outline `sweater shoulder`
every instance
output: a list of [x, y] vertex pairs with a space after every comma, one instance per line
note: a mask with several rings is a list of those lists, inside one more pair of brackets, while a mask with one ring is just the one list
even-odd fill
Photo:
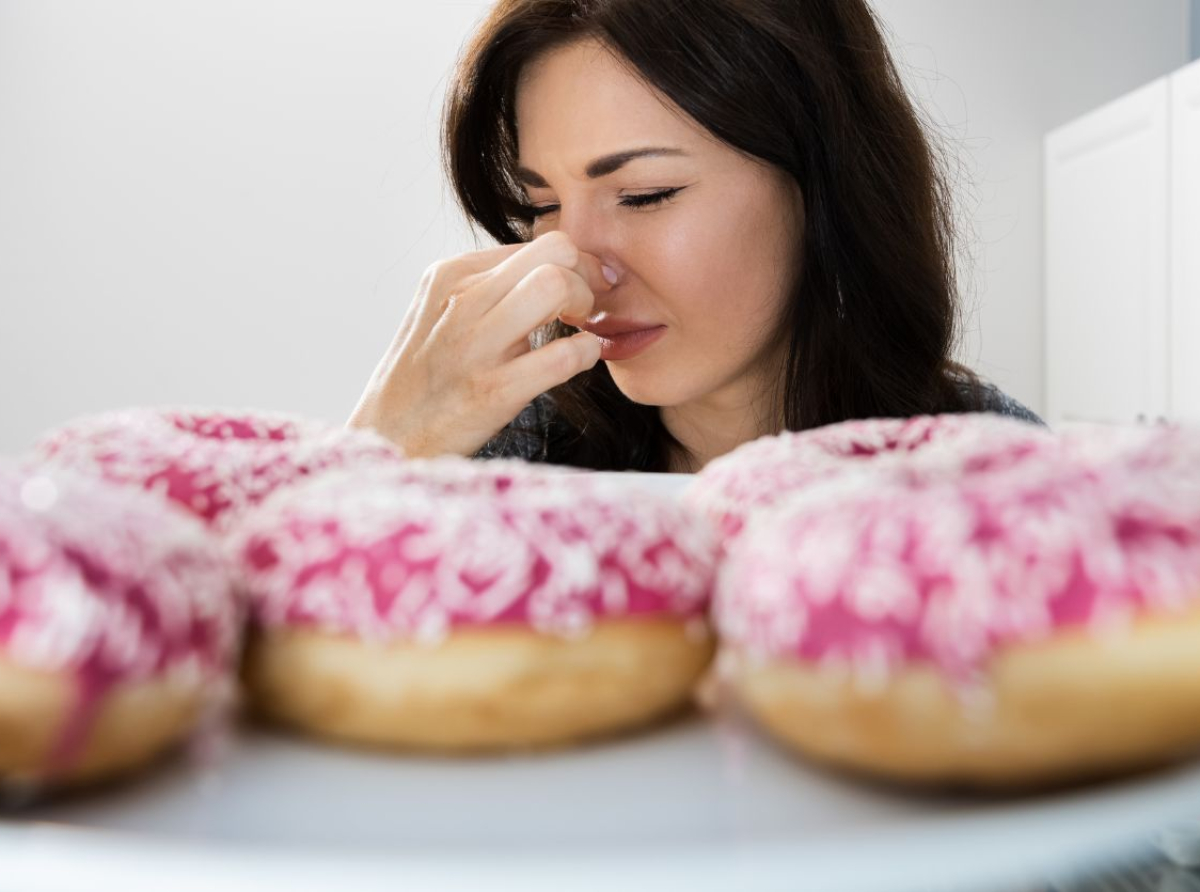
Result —
[[967, 382], [960, 382], [959, 386], [969, 402], [977, 407], [975, 411], [988, 412], [1015, 418], [1034, 424], [1048, 427], [1045, 421], [1026, 406], [990, 382], [981, 381], [981, 386], [977, 389]]
[[530, 402], [520, 413], [473, 455], [474, 459], [517, 458], [532, 462], [546, 462], [549, 442], [549, 428], [556, 414], [553, 398], [547, 393], [543, 393]]

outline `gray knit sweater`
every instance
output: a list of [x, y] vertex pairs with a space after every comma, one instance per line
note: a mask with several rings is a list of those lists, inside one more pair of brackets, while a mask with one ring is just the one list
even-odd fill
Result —
[[[473, 457], [481, 459], [502, 458], [519, 458], [532, 462], [549, 462], [554, 459], [549, 453], [549, 430], [557, 415], [553, 399], [547, 392], [536, 398], [511, 422], [477, 452]], [[993, 385], [985, 382], [981, 397], [981, 410], [1017, 418], [1031, 423], [1045, 426], [1045, 422], [1028, 408]]]

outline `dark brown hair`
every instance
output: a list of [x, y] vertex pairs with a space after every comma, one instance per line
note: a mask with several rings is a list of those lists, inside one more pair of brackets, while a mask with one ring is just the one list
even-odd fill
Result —
[[[783, 170], [799, 183], [807, 224], [795, 256], [804, 258], [782, 321], [788, 356], [779, 384], [783, 429], [801, 430], [851, 419], [976, 411], [981, 383], [972, 371], [950, 359], [959, 325], [952, 190], [943, 165], [903, 85], [876, 20], [866, 0], [499, 0], [466, 46], [449, 85], [443, 125], [444, 164], [466, 216], [502, 244], [529, 241], [533, 222], [517, 178], [516, 86], [524, 65], [551, 50], [589, 37], [602, 43], [637, 76], [729, 146]], [[673, 451], [681, 448], [662, 423], [658, 407], [636, 404], [620, 393], [603, 362], [549, 392], [567, 424], [567, 436], [557, 438], [549, 460], [596, 469], [666, 471]], [[557, 320], [535, 334], [535, 344], [576, 332]]]

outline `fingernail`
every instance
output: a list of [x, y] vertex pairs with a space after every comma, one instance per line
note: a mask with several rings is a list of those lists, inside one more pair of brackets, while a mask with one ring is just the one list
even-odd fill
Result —
[[602, 265], [602, 273], [607, 282], [611, 285], [615, 285], [619, 276], [616, 271], [606, 265]]

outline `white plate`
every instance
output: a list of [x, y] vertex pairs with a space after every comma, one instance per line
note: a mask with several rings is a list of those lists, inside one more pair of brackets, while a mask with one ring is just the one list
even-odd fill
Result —
[[[695, 715], [646, 733], [560, 753], [457, 760], [352, 751], [254, 729], [240, 729], [217, 758], [181, 758], [127, 784], [87, 796], [21, 810], [0, 821], [0, 891], [71, 892], [85, 888], [140, 890], [383, 890], [622, 890], [883, 892], [1001, 890], [1090, 866], [1103, 866], [1138, 850], [1155, 831], [1200, 812], [1200, 763], [1052, 795], [1003, 801], [917, 795], [815, 771], [770, 743], [736, 717]], [[643, 475], [630, 483], [676, 492], [687, 476]]]
[[23, 811], [0, 825], [0, 889], [42, 892], [102, 888], [134, 890], [386, 889], [455, 890], [658, 890], [878, 892], [925, 889], [994, 890], [1122, 858], [1170, 822], [1195, 814], [1200, 804], [1200, 765], [1067, 793], [1002, 802], [913, 795], [815, 771], [770, 744], [736, 718], [709, 719], [699, 714], [652, 732], [567, 752], [464, 760], [444, 760], [345, 750], [258, 730], [242, 730], [220, 760], [206, 768], [185, 758], [116, 789]]

